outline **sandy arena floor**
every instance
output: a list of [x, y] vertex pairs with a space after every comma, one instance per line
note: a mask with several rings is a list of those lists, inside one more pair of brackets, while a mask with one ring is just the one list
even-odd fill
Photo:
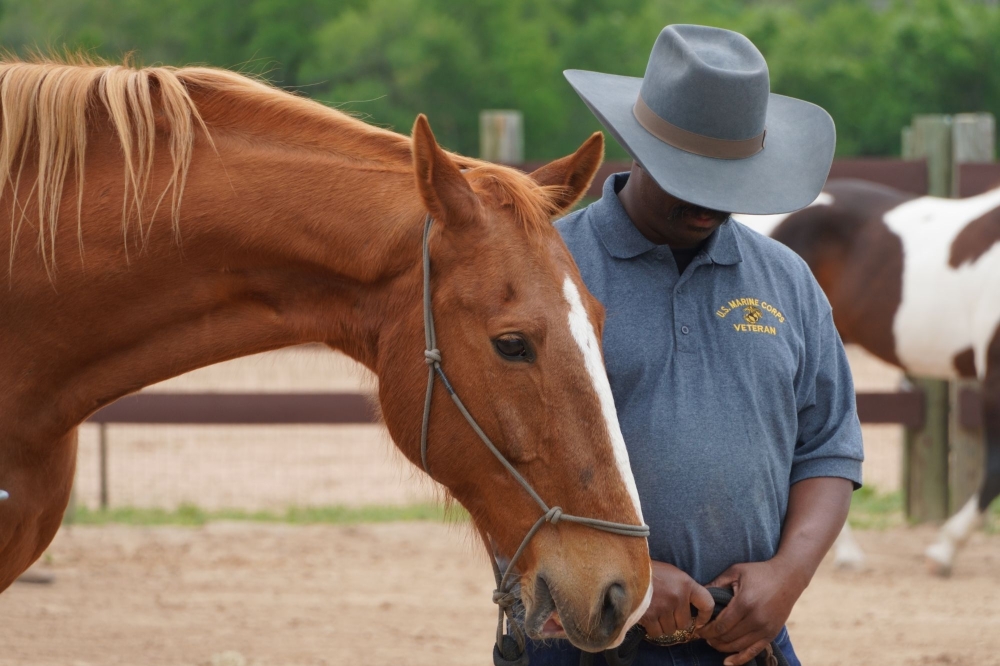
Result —
[[[435, 666], [488, 664], [495, 616], [489, 600], [492, 584], [489, 570], [464, 525], [405, 523], [347, 527], [219, 523], [203, 528], [76, 527], [60, 532], [50, 552], [56, 583], [47, 586], [16, 584], [0, 597], [0, 666], [171, 665], [239, 666], [345, 664]], [[950, 581], [926, 576], [918, 554], [933, 532], [928, 528], [858, 533], [871, 558], [871, 571], [859, 574], [838, 573], [826, 562], [794, 613], [789, 628], [806, 666], [959, 664], [1000, 665], [1000, 536], [975, 535]]]

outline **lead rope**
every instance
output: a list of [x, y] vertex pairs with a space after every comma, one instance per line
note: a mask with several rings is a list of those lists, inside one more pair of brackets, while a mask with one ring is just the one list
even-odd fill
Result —
[[[474, 431], [495, 457], [539, 506], [542, 513], [527, 533], [502, 573], [490, 546], [488, 535], [484, 535], [497, 586], [493, 594], [493, 600], [498, 606], [498, 622], [494, 661], [497, 666], [527, 666], [527, 657], [524, 653], [526, 642], [524, 631], [514, 617], [514, 606], [519, 597], [512, 590], [512, 576], [516, 563], [537, 531], [546, 523], [557, 524], [562, 521], [575, 523], [617, 535], [644, 538], [649, 537], [649, 527], [645, 524], [633, 525], [565, 514], [559, 506], [549, 507], [533, 488], [504, 456], [478, 425], [454, 390], [442, 368], [442, 355], [437, 346], [431, 299], [429, 237], [433, 218], [428, 214], [425, 223], [422, 242], [423, 281], [423, 312], [425, 339], [424, 361], [428, 366], [428, 376], [421, 430], [420, 456], [424, 470], [430, 475], [427, 457], [429, 419], [435, 375], [439, 377], [453, 402]], [[508, 631], [513, 631], [513, 642], [510, 635], [504, 633], [504, 619], [506, 615]]]

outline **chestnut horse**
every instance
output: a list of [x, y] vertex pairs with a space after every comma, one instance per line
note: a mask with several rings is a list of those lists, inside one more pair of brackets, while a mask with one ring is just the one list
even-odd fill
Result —
[[[318, 342], [343, 351], [378, 375], [381, 413], [394, 442], [418, 465], [426, 374], [423, 331], [422, 236], [428, 212], [435, 220], [429, 239], [437, 338], [449, 379], [482, 428], [543, 499], [579, 516], [641, 526], [641, 514], [600, 353], [603, 310], [588, 292], [550, 219], [564, 213], [586, 190], [603, 157], [603, 139], [596, 133], [575, 153], [529, 174], [453, 155], [439, 148], [424, 116], [418, 117], [410, 139], [228, 71], [203, 68], [134, 68], [96, 63], [0, 62], [2, 215], [0, 244], [9, 249], [8, 283], [0, 291], [0, 488], [10, 495], [0, 503], [0, 591], [43, 553], [59, 526], [73, 483], [78, 425], [97, 409], [141, 388], [208, 364], [296, 344]], [[518, 562], [528, 630], [536, 638], [552, 625], [581, 648], [595, 651], [616, 645], [650, 602], [650, 564], [646, 541], [564, 522], [543, 525]], [[429, 415], [429, 471], [468, 512], [499, 553], [510, 556], [539, 516], [538, 506], [479, 439], [442, 390], [437, 392]]]
[[[960, 200], [916, 196], [864, 181], [831, 181], [811, 206], [787, 216], [737, 216], [739, 220], [791, 247], [806, 260], [832, 304], [836, 325], [845, 343], [854, 343], [912, 375], [944, 379], [975, 378], [981, 381], [986, 445], [985, 469], [980, 489], [942, 528], [937, 542], [926, 550], [929, 565], [937, 574], [948, 574], [957, 551], [980, 524], [991, 502], [1000, 494], [1000, 189]], [[841, 559], [861, 555], [847, 531], [837, 545]]]

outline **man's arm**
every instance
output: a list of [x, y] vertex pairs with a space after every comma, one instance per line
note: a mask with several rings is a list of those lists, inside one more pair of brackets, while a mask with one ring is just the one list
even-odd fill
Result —
[[712, 647], [724, 653], [735, 653], [724, 661], [727, 666], [738, 666], [749, 662], [775, 638], [788, 619], [794, 605], [811, 580], [821, 561], [834, 542], [846, 519], [853, 489], [852, 480], [833, 477], [816, 477], [802, 480], [791, 487], [786, 518], [778, 551], [774, 558], [766, 562], [739, 564], [732, 566], [710, 583], [709, 587], [733, 587], [734, 599], [718, 618], [700, 630], [699, 636], [706, 639]]
[[850, 368], [828, 302], [803, 263], [802, 269], [811, 285], [813, 315], [803, 319], [814, 323], [803, 328], [805, 350], [795, 384], [798, 419], [798, 432], [789, 478], [790, 483], [788, 504], [776, 555], [770, 561], [734, 565], [714, 580], [712, 585], [733, 587], [735, 596], [729, 607], [699, 633], [721, 652], [734, 653], [724, 663], [734, 666], [746, 663], [776, 637], [787, 620], [794, 604], [802, 593], [845, 522], [853, 488], [860, 486], [863, 455], [861, 431], [856, 412], [856, 401]]

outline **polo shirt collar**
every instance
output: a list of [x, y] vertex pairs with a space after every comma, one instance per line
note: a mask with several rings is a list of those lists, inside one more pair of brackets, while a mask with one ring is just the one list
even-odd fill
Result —
[[[629, 176], [628, 171], [609, 175], [603, 186], [602, 197], [588, 208], [592, 224], [606, 249], [611, 256], [620, 259], [633, 259], [659, 246], [647, 238], [635, 227], [618, 198], [617, 194], [624, 186]], [[736, 227], [737, 223], [730, 218], [727, 222], [719, 227], [709, 238], [703, 250], [711, 261], [718, 264], [731, 265], [742, 261]]]
[[740, 251], [738, 223], [731, 217], [709, 237], [704, 248], [704, 253], [710, 258], [713, 263], [723, 265], [734, 265], [742, 262], [742, 256]]
[[617, 193], [623, 188], [629, 177], [628, 171], [610, 175], [604, 183], [601, 198], [590, 206], [589, 210], [593, 226], [610, 255], [619, 259], [632, 259], [658, 246], [648, 239], [635, 227], [618, 198]]

